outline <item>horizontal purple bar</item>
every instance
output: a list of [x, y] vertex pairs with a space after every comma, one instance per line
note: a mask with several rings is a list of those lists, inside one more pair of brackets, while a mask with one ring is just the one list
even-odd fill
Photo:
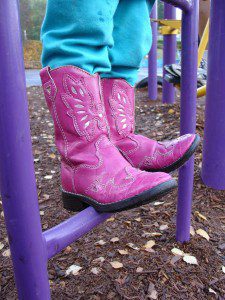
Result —
[[161, 0], [164, 2], [172, 5], [179, 8], [184, 11], [189, 11], [191, 10], [193, 6], [193, 1], [195, 0]]
[[56, 226], [44, 232], [43, 236], [46, 243], [48, 260], [49, 259], [58, 253], [63, 249], [81, 237], [95, 227], [110, 217], [111, 214], [107, 213], [99, 213], [95, 211], [93, 207], [89, 207], [79, 213]]

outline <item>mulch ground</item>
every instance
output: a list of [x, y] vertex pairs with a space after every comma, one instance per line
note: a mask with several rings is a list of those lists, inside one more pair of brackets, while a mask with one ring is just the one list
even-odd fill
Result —
[[[149, 205], [129, 211], [117, 214], [68, 247], [58, 255], [49, 261], [49, 277], [52, 294], [52, 299], [160, 299], [225, 299], [225, 243], [225, 221], [224, 204], [225, 192], [213, 190], [204, 186], [200, 176], [202, 147], [200, 146], [196, 154], [194, 195], [193, 204], [191, 238], [190, 242], [182, 245], [176, 242], [175, 237], [176, 205], [177, 191], [165, 197], [154, 205]], [[33, 149], [39, 198], [40, 212], [43, 230], [49, 229], [72, 215], [64, 210], [60, 198], [59, 157], [54, 144], [53, 125], [45, 104], [42, 89], [38, 87], [33, 87], [28, 89]], [[137, 91], [137, 132], [159, 140], [174, 138], [179, 135], [179, 103], [173, 106], [163, 105], [159, 101], [155, 102], [148, 101], [146, 90]], [[1, 214], [0, 243], [0, 299], [17, 299], [10, 256], [6, 233], [4, 225], [4, 216], [0, 205]], [[198, 103], [197, 131], [202, 137], [204, 126], [204, 99]], [[72, 264], [82, 268], [76, 273], [68, 276], [66, 272]], [[190, 264], [189, 257], [183, 253], [191, 255], [195, 264]], [[155, 241], [149, 243], [146, 251], [144, 245], [149, 241]], [[184, 251], [178, 255], [178, 249]], [[173, 173], [176, 178], [178, 173]]]

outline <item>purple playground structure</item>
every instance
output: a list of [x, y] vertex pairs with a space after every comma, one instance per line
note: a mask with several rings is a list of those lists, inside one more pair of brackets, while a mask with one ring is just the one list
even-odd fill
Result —
[[[58, 225], [42, 233], [40, 218], [32, 153], [24, 68], [20, 27], [18, 0], [2, 0], [0, 4], [0, 128], [0, 188], [5, 218], [19, 299], [46, 300], [51, 298], [48, 278], [47, 263], [49, 259], [58, 253], [64, 248], [81, 237], [110, 216], [110, 214], [99, 214], [91, 207], [86, 209]], [[209, 71], [206, 110], [206, 122], [204, 146], [202, 176], [205, 183], [210, 186], [220, 189], [225, 189], [225, 158], [223, 146], [225, 122], [224, 116], [225, 112], [225, 87], [219, 82], [223, 75], [220, 66], [224, 59], [224, 46], [218, 37], [222, 35], [225, 30], [225, 4], [224, 0], [212, 1], [212, 10], [209, 52]], [[180, 130], [182, 135], [195, 132], [196, 122], [197, 61], [198, 45], [198, 20], [199, 0], [163, 0], [166, 4], [165, 17], [174, 18], [174, 6], [182, 9], [182, 61]], [[194, 169], [194, 157], [179, 170], [179, 179], [176, 239], [181, 242], [189, 241]], [[152, 74], [149, 79], [150, 91], [148, 96], [152, 99], [156, 99], [157, 93], [156, 78], [156, 41], [154, 41], [151, 53], [152, 57]], [[174, 101], [174, 87], [166, 86], [164, 94], [170, 104]], [[174, 56], [175, 39], [168, 36], [167, 41], [167, 47]], [[175, 59], [173, 55], [164, 59], [170, 63]], [[152, 17], [156, 18], [156, 6], [152, 13]], [[157, 33], [157, 25], [154, 25], [153, 32]]]
[[[150, 50], [148, 58], [148, 93], [149, 99], [153, 100], [157, 100], [158, 94], [157, 65], [157, 44], [158, 30], [158, 26], [157, 22], [151, 22], [152, 32], [152, 37], [153, 37], [151, 50]], [[156, 1], [152, 9], [151, 15], [151, 19], [157, 19], [158, 15], [157, 9], [158, 3], [158, 1]]]
[[[163, 66], [166, 65], [174, 64], [176, 61], [176, 52], [177, 46], [176, 35], [174, 34], [166, 34], [168, 35], [164, 35], [163, 48]], [[165, 70], [163, 70], [163, 89], [162, 102], [165, 103], [171, 104], [175, 102], [175, 87], [164, 79], [165, 74]], [[169, 4], [165, 3], [164, 8], [164, 19], [170, 19], [175, 20], [176, 18], [176, 8], [173, 6]]]

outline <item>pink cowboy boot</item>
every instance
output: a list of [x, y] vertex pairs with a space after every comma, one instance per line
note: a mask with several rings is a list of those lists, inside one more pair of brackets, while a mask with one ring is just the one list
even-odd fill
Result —
[[91, 204], [97, 210], [103, 212], [108, 212], [124, 210], [148, 203], [165, 194], [176, 186], [176, 181], [171, 178], [168, 174], [162, 173], [149, 173], [138, 170], [132, 167], [123, 157], [112, 143], [108, 140], [108, 127], [103, 103], [100, 94], [100, 80], [98, 75], [91, 75], [83, 70], [72, 66], [67, 66], [52, 70], [48, 67], [42, 69], [40, 74], [47, 103], [54, 121], [55, 131], [55, 138], [57, 147], [61, 156], [61, 168], [62, 192], [64, 207], [69, 210], [80, 211]]
[[192, 134], [188, 134], [174, 140], [165, 142], [157, 142], [141, 135], [134, 134], [134, 121], [135, 101], [134, 88], [128, 84], [124, 79], [101, 79], [102, 89], [106, 112], [110, 128], [111, 140], [131, 165], [142, 170], [149, 171], [157, 171], [170, 172], [182, 166], [192, 155], [198, 146], [200, 139], [199, 135]]

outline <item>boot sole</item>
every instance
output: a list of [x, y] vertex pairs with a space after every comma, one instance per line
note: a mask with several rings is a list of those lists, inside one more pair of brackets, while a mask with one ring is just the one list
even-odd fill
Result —
[[86, 196], [70, 193], [62, 190], [62, 195], [63, 207], [68, 210], [75, 212], [83, 210], [91, 205], [95, 210], [99, 212], [117, 212], [127, 210], [147, 204], [155, 201], [163, 196], [167, 194], [175, 188], [177, 187], [177, 182], [173, 179], [166, 182], [162, 183], [155, 187], [149, 190], [145, 191], [140, 194], [133, 197], [122, 200], [118, 202], [107, 204], [101, 204], [94, 200]]
[[195, 139], [192, 144], [191, 146], [185, 153], [181, 158], [172, 164], [166, 167], [159, 169], [150, 169], [144, 171], [151, 172], [162, 172], [169, 173], [178, 169], [185, 164], [194, 153], [198, 146], [200, 142], [200, 136], [198, 135], [196, 135]]

